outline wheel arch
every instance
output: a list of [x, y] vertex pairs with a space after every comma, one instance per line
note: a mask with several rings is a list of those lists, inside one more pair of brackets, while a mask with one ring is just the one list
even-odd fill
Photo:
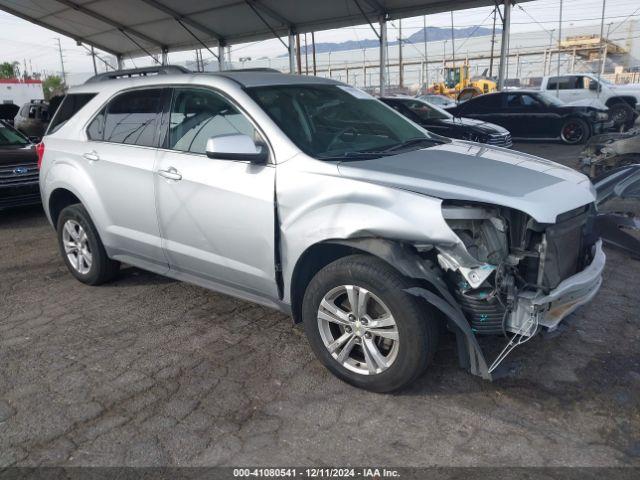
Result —
[[78, 196], [69, 189], [62, 187], [58, 187], [50, 193], [47, 207], [50, 218], [55, 230], [57, 227], [57, 223], [59, 216], [63, 209], [70, 205], [79, 203], [82, 204], [82, 202]]
[[606, 101], [605, 106], [610, 107], [615, 104], [620, 103], [627, 103], [630, 107], [634, 108], [638, 100], [633, 96], [614, 96], [616, 97], [611, 97]]
[[294, 267], [290, 284], [291, 309], [294, 323], [301, 323], [302, 300], [307, 287], [314, 275], [323, 268], [334, 261], [349, 255], [358, 254], [369, 254], [384, 261], [405, 276], [422, 281], [426, 280], [430, 283], [442, 281], [438, 271], [429, 271], [425, 264], [425, 260], [420, 257], [407, 245], [399, 241], [377, 238], [360, 238], [356, 239], [334, 239], [322, 241], [307, 248], [299, 258]]

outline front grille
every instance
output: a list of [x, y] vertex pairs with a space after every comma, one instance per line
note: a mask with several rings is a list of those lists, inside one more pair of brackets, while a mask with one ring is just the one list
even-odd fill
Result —
[[489, 145], [498, 146], [502, 147], [509, 148], [513, 145], [512, 139], [510, 133], [504, 134], [493, 134], [489, 135], [486, 143]]
[[0, 165], [0, 186], [16, 186], [37, 183], [39, 174], [37, 164], [32, 162], [27, 163], [19, 163], [8, 165]]

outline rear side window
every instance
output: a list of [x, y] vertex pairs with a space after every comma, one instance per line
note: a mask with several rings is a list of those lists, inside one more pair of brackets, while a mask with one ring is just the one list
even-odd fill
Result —
[[472, 112], [478, 110], [491, 110], [496, 109], [501, 107], [501, 96], [498, 94], [491, 94], [489, 95], [484, 95], [470, 99], [470, 100], [463, 104], [463, 110]]
[[555, 90], [557, 89], [562, 90], [575, 89], [579, 89], [583, 88], [582, 77], [572, 76], [562, 76], [560, 77], [553, 77], [549, 78], [547, 85], [547, 90]]
[[83, 107], [92, 99], [97, 95], [94, 93], [84, 93], [80, 94], [70, 94], [66, 95], [55, 113], [48, 129], [47, 134], [51, 134], [56, 132], [60, 128], [70, 119]]
[[[143, 146], [156, 146], [155, 138], [157, 127], [160, 121], [162, 97], [162, 89], [150, 89], [148, 90], [138, 90], [124, 93], [116, 97], [107, 105], [102, 131], [102, 140], [109, 142]], [[104, 114], [100, 113], [89, 126], [88, 134], [93, 140], [92, 135], [98, 135], [100, 128], [94, 122], [100, 122], [99, 117]]]

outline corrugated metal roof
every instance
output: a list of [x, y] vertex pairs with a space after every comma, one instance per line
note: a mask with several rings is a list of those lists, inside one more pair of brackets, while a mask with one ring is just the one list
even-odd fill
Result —
[[492, 5], [492, 0], [324, 0], [20, 0], [0, 0], [0, 9], [36, 24], [113, 54], [139, 56], [148, 51], [159, 54], [164, 47], [173, 52], [201, 47], [194, 35], [210, 46], [239, 43], [274, 38], [274, 32], [285, 37], [291, 29], [299, 33], [377, 22], [380, 15], [385, 14], [391, 19]]

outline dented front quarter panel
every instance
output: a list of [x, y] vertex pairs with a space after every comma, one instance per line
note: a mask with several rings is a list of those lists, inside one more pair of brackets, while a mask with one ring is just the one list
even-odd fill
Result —
[[291, 278], [297, 261], [309, 247], [329, 240], [363, 238], [381, 238], [425, 244], [436, 244], [454, 247], [462, 243], [446, 223], [442, 215], [440, 199], [395, 188], [340, 176], [336, 162], [320, 162], [301, 154], [278, 166], [276, 188], [280, 226], [284, 295], [283, 302], [290, 303]]

